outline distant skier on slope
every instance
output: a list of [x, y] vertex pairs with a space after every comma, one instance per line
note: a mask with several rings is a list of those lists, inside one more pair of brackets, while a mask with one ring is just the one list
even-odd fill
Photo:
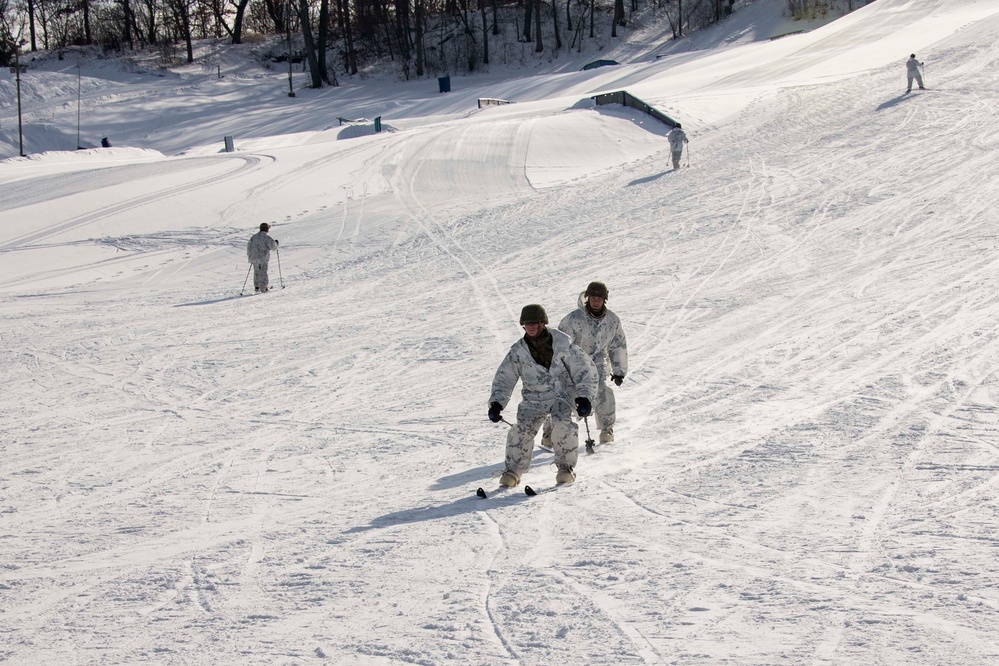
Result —
[[673, 169], [679, 169], [683, 150], [685, 144], [689, 143], [680, 123], [677, 123], [667, 136], [670, 146], [672, 157]]
[[[604, 283], [594, 281], [578, 297], [578, 307], [563, 318], [557, 329], [563, 332], [591, 358], [597, 370], [597, 392], [594, 408], [596, 424], [600, 430], [599, 443], [609, 443], [614, 441], [614, 425], [616, 421], [616, 402], [614, 392], [606, 383], [609, 370], [611, 382], [620, 387], [627, 372], [628, 357], [626, 337], [619, 317], [605, 306], [610, 292]], [[552, 448], [550, 421], [546, 421], [542, 441], [543, 447]]]
[[517, 423], [511, 427], [507, 435], [505, 457], [505, 470], [499, 480], [500, 485], [511, 487], [518, 485], [523, 474], [530, 469], [535, 436], [549, 414], [553, 419], [552, 440], [557, 468], [556, 484], [570, 483], [575, 480], [574, 468], [577, 462], [578, 428], [572, 417], [573, 410], [580, 417], [588, 416], [592, 410], [591, 402], [596, 394], [597, 371], [589, 357], [561, 331], [547, 329], [548, 317], [542, 305], [530, 304], [522, 309], [520, 320], [526, 334], [512, 345], [496, 372], [492, 384], [488, 417], [493, 423], [502, 420], [501, 412], [509, 402], [518, 380], [522, 380], [522, 400], [517, 409]]
[[924, 63], [917, 60], [915, 54], [911, 54], [910, 57], [906, 63], [907, 79], [907, 88], [906, 93], [911, 92], [913, 80], [916, 80], [919, 89], [924, 90], [924, 86], [920, 70]]
[[272, 238], [268, 234], [270, 227], [268, 223], [261, 223], [258, 232], [249, 239], [247, 246], [247, 260], [252, 264], [254, 272], [254, 284], [255, 292], [265, 293], [269, 290], [268, 266], [270, 252], [278, 248], [278, 241]]

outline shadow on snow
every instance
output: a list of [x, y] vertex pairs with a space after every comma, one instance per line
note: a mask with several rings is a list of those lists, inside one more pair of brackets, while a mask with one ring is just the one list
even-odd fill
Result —
[[177, 304], [172, 307], [186, 307], [208, 305], [216, 304], [241, 298], [252, 295], [250, 294], [235, 294], [235, 295], [209, 300]]
[[[530, 498], [523, 492], [523, 484], [503, 493], [485, 500], [475, 496], [475, 482], [485, 480], [483, 487], [489, 492], [497, 490], [489, 482], [497, 478], [491, 473], [498, 468], [494, 465], [487, 465], [440, 478], [430, 489], [441, 490], [467, 486], [469, 490], [468, 495], [443, 504], [400, 510], [375, 518], [367, 525], [350, 528], [343, 533], [350, 534], [432, 520], [445, 519], [495, 506], [506, 506], [520, 503]], [[548, 466], [553, 460], [549, 451], [542, 449], [536, 452], [532, 463], [532, 469]]]
[[639, 185], [651, 182], [670, 174], [674, 173], [677, 170], [671, 169], [661, 172], [661, 173], [637, 179], [628, 183], [627, 186], [632, 186]]
[[876, 110], [878, 111], [895, 106], [904, 101], [912, 97], [912, 93], [906, 92], [892, 99], [886, 101], [879, 105]]

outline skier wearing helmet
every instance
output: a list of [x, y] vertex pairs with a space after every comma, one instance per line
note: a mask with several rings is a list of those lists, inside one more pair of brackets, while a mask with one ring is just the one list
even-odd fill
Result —
[[272, 238], [268, 234], [270, 227], [268, 223], [261, 223], [258, 232], [251, 237], [247, 245], [247, 260], [252, 264], [254, 272], [254, 284], [255, 292], [263, 293], [269, 290], [268, 266], [270, 252], [278, 247], [278, 241]]
[[[580, 347], [591, 358], [597, 370], [597, 395], [593, 405], [596, 423], [600, 430], [599, 443], [609, 443], [614, 441], [614, 425], [616, 421], [616, 402], [614, 392], [606, 382], [607, 378], [620, 387], [628, 369], [627, 341], [620, 318], [605, 306], [610, 292], [604, 282], [591, 282], [579, 296], [577, 309], [565, 316], [559, 324], [558, 329], [568, 335], [574, 344]], [[546, 423], [541, 444], [550, 449], [550, 426]]]
[[589, 357], [570, 341], [569, 337], [560, 331], [547, 328], [548, 317], [542, 305], [532, 304], [522, 308], [520, 322], [526, 334], [512, 345], [494, 376], [489, 403], [488, 417], [493, 423], [502, 420], [501, 413], [510, 400], [518, 380], [522, 381], [522, 399], [517, 410], [517, 421], [510, 429], [507, 435], [504, 472], [498, 481], [502, 486], [512, 487], [518, 485], [523, 474], [530, 469], [535, 437], [546, 418], [550, 416], [553, 424], [551, 438], [557, 469], [556, 484], [570, 483], [575, 480], [574, 468], [577, 462], [578, 428], [572, 417], [573, 412], [582, 417], [589, 415], [596, 392], [597, 371]]

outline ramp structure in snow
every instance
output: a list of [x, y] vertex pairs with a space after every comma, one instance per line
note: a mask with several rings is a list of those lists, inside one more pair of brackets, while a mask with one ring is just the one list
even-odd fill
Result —
[[626, 91], [617, 91], [613, 92], [600, 94], [592, 97], [598, 106], [608, 104], [618, 104], [637, 109], [645, 113], [662, 122], [671, 128], [676, 126], [678, 122], [640, 99], [632, 95]]

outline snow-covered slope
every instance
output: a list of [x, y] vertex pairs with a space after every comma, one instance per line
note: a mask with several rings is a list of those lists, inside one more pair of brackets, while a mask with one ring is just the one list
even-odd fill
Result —
[[[0, 432], [0, 658], [12, 663], [657, 664], [985, 664], [997, 659], [996, 483], [999, 478], [999, 299], [996, 288], [999, 6], [982, 0], [882, 0], [812, 33], [585, 73], [485, 84], [467, 96], [516, 97], [516, 104], [477, 111], [461, 95], [378, 98], [379, 86], [337, 90], [352, 118], [394, 104], [393, 132], [343, 139], [323, 96], [300, 98], [295, 116], [205, 94], [188, 120], [177, 112], [190, 98], [147, 90], [171, 121], [155, 124], [134, 105], [95, 105], [93, 114], [132, 123], [146, 145], [9, 159], [0, 165], [0, 362], [4, 394]], [[628, 334], [631, 370], [618, 394], [618, 442], [580, 460], [577, 483], [541, 497], [475, 498], [502, 464], [506, 426], [485, 420], [493, 370], [517, 335], [520, 306], [540, 301], [557, 322], [592, 279], [604, 280]], [[587, 104], [593, 91], [625, 88], [683, 120], [691, 138], [688, 169], [668, 171], [663, 128], [628, 110]], [[271, 222], [282, 253], [270, 263], [274, 293], [242, 298], [245, 241], [261, 222]], [[904, 95], [904, 59], [914, 50], [926, 64], [928, 91]], [[550, 455], [539, 450], [525, 482], [544, 487], [555, 480]], [[238, 153], [219, 153], [221, 133], [236, 133]], [[201, 124], [220, 135], [217, 143], [191, 135]], [[226, 131], [220, 107], [247, 129]]]

